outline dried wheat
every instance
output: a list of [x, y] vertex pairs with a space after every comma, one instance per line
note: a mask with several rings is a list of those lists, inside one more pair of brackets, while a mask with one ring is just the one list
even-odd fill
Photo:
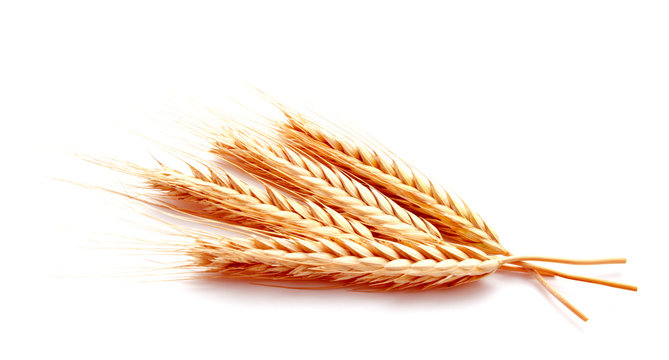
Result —
[[501, 245], [495, 232], [463, 202], [410, 167], [405, 166], [381, 150], [334, 135], [298, 113], [280, 105], [287, 119], [276, 125], [278, 135], [262, 133], [231, 121], [222, 121], [223, 131], [204, 132], [204, 136], [211, 140], [211, 152], [261, 181], [264, 188], [255, 187], [229, 174], [217, 162], [197, 160], [207, 171], [203, 172], [190, 165], [190, 175], [160, 164], [153, 169], [127, 164], [102, 164], [145, 179], [148, 188], [160, 194], [125, 195], [141, 201], [193, 216], [195, 222], [220, 225], [244, 235], [234, 238], [171, 224], [194, 243], [177, 248], [192, 258], [192, 266], [211, 276], [272, 280], [312, 280], [333, 282], [339, 286], [385, 290], [418, 289], [450, 287], [480, 279], [499, 270], [531, 273], [552, 294], [583, 320], [588, 319], [546, 282], [542, 276], [555, 276], [636, 291], [634, 286], [569, 274], [540, 266], [530, 262], [541, 261], [575, 264], [600, 264], [623, 263], [625, 259], [605, 259], [582, 261], [544, 257], [513, 256]]
[[[417, 261], [426, 259], [443, 260], [448, 259], [465, 260], [471, 257], [456, 246], [446, 243], [431, 247], [424, 245], [383, 240], [374, 238], [371, 232], [360, 222], [347, 218], [331, 209], [309, 201], [301, 202], [268, 188], [263, 192], [251, 186], [223, 171], [210, 169], [210, 176], [205, 175], [191, 166], [193, 177], [163, 166], [158, 169], [148, 169], [134, 166], [125, 171], [143, 177], [152, 188], [163, 191], [172, 201], [186, 201], [200, 206], [196, 207], [172, 204], [171, 208], [187, 214], [203, 217], [231, 224], [241, 225], [249, 229], [266, 235], [281, 236], [290, 236], [313, 240], [321, 243], [335, 255], [381, 256], [391, 260], [403, 257]], [[475, 254], [474, 258], [482, 260], [489, 259], [485, 254]]]
[[433, 225], [401, 207], [373, 188], [368, 187], [336, 170], [307, 158], [301, 154], [276, 144], [263, 144], [257, 139], [238, 133], [235, 138], [215, 142], [212, 151], [242, 169], [259, 177], [278, 188], [285, 189], [304, 197], [313, 198], [341, 212], [349, 215], [364, 223], [390, 239], [400, 239], [422, 243], [438, 243], [443, 241]]
[[509, 254], [499, 243], [498, 237], [494, 230], [486, 224], [480, 216], [472, 210], [457, 196], [451, 195], [442, 188], [423, 176], [416, 170], [407, 166], [401, 166], [397, 161], [362, 143], [354, 143], [333, 134], [309, 121], [301, 114], [279, 105], [288, 120], [279, 123], [279, 128], [285, 139], [302, 150], [337, 167], [369, 184], [404, 207], [424, 217], [434, 224], [442, 233], [447, 234], [454, 228], [470, 232], [476, 236], [465, 237], [468, 241], [479, 242], [488, 253]]

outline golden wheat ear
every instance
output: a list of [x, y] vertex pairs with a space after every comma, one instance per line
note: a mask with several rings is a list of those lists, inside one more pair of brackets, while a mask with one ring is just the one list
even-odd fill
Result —
[[[414, 168], [382, 151], [364, 143], [336, 135], [332, 132], [307, 119], [304, 115], [281, 104], [275, 103], [285, 114], [285, 121], [278, 121], [275, 125], [284, 141], [297, 149], [339, 169], [343, 172], [375, 188], [403, 207], [430, 221], [441, 233], [444, 237], [474, 245], [487, 253], [508, 255], [508, 251], [500, 244], [497, 234], [477, 213], [473, 211], [458, 197], [450, 194], [434, 182], [424, 176]], [[456, 231], [460, 236], [450, 237]]]

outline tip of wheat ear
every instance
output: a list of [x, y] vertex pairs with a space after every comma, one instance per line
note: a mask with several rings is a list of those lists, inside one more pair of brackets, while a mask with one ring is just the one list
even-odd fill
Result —
[[[213, 276], [259, 280], [301, 280], [333, 282], [338, 285], [382, 290], [425, 289], [454, 286], [478, 280], [499, 271], [515, 271], [533, 275], [546, 290], [584, 321], [588, 318], [555, 290], [543, 277], [554, 276], [635, 291], [635, 286], [570, 274], [537, 265], [535, 261], [579, 265], [619, 264], [627, 261], [623, 258], [581, 260], [534, 256], [514, 256], [504, 248], [492, 227], [456, 196], [450, 194], [435, 182], [397, 158], [352, 136], [343, 138], [294, 111], [279, 105], [287, 118], [273, 123], [274, 133], [249, 128], [238, 121], [220, 116], [218, 127], [203, 129], [200, 133], [211, 145], [211, 152], [220, 158], [212, 160], [198, 159], [201, 169], [189, 164], [190, 174], [180, 172], [159, 163], [156, 168], [146, 168], [121, 162], [94, 162], [144, 179], [148, 188], [159, 193], [124, 195], [147, 204], [160, 207], [205, 224], [232, 230], [242, 236], [227, 237], [170, 223], [190, 242], [178, 248], [192, 259], [192, 267]], [[234, 167], [259, 180], [262, 186], [254, 186], [227, 173], [225, 167]]]

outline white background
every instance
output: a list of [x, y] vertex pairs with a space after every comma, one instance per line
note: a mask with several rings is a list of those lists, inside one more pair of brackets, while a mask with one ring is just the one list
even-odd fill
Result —
[[[513, 358], [658, 357], [665, 349], [667, 316], [666, 263], [667, 244], [669, 77], [669, 8], [664, 1], [580, 1], [344, 2], [138, 2], [4, 2], [0, 7], [0, 101], [2, 172], [2, 259], [0, 263], [0, 358], [296, 358]], [[515, 253], [583, 258], [626, 256], [629, 264], [597, 267], [570, 267], [570, 271], [639, 285], [637, 293], [559, 279], [549, 281], [592, 319], [583, 324], [543, 291], [532, 278], [498, 273], [477, 283], [443, 292], [370, 294], [344, 291], [303, 291], [263, 287], [242, 282], [148, 281], [128, 274], [127, 259], [103, 242], [115, 234], [140, 236], [119, 219], [141, 222], [143, 218], [108, 195], [50, 179], [56, 177], [87, 183], [100, 180], [99, 170], [76, 159], [71, 152], [105, 153], [123, 159], [146, 154], [130, 131], [144, 129], [176, 102], [188, 96], [206, 102], [221, 96], [237, 97], [234, 89], [254, 86], [324, 113], [334, 122], [353, 123], [441, 183], [453, 189], [497, 229], [505, 246]]]

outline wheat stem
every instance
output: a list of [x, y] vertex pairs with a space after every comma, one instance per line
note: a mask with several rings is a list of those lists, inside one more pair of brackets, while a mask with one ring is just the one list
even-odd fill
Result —
[[535, 271], [534, 274], [536, 278], [543, 287], [571, 311], [580, 318], [584, 321], [590, 320], [579, 310], [567, 300], [556, 290], [540, 275], [538, 271]]
[[505, 258], [504, 262], [507, 263], [519, 262], [528, 261], [537, 261], [559, 263], [577, 265], [590, 265], [613, 264], [626, 264], [626, 258], [616, 258], [594, 259], [571, 259], [551, 257], [535, 256], [510, 256]]

